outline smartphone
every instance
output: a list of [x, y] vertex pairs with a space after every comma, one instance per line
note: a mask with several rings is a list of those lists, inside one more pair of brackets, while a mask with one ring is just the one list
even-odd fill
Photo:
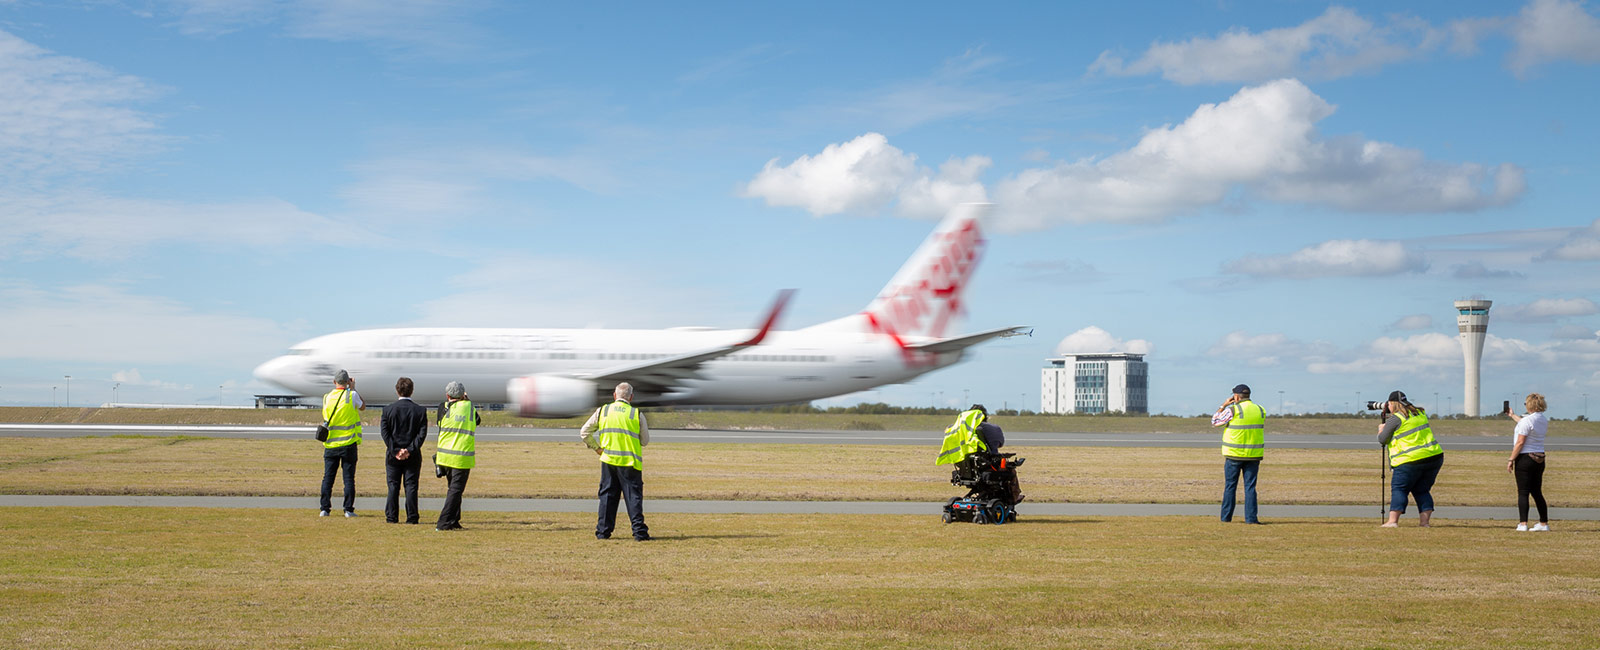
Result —
[[1512, 412], [1509, 400], [1503, 400], [1503, 409], [1502, 414], [1508, 414]]

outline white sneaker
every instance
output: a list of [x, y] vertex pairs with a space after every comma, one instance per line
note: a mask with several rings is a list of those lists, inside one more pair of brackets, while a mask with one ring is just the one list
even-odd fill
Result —
[[344, 517], [349, 518], [354, 518], [358, 515], [353, 511], [344, 511]]
[[321, 510], [319, 516], [322, 517], [328, 517], [331, 513], [327, 510]]
[[1516, 531], [1521, 532], [1525, 532], [1529, 530], [1527, 523], [1519, 523], [1516, 527]]
[[1533, 532], [1547, 532], [1550, 530], [1549, 526], [1545, 523], [1540, 522], [1534, 525], [1530, 530]]

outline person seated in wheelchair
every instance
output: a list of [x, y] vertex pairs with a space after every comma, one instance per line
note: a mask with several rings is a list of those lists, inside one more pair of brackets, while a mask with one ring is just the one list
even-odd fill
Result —
[[949, 427], [936, 464], [953, 464], [952, 484], [970, 488], [969, 497], [976, 496], [986, 499], [1000, 499], [1010, 505], [1021, 502], [1024, 498], [1014, 468], [1023, 463], [1025, 459], [1014, 459], [1015, 454], [998, 452], [1005, 443], [1003, 431], [999, 426], [989, 421], [986, 408], [980, 404], [975, 404], [958, 416], [956, 422]]

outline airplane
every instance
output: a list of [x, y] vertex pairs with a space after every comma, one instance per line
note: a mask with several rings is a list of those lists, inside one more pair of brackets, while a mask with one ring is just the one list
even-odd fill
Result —
[[745, 331], [696, 327], [661, 329], [390, 328], [341, 332], [309, 339], [254, 369], [254, 376], [303, 396], [319, 396], [331, 389], [334, 372], [345, 368], [361, 388], [372, 387], [362, 397], [373, 404], [393, 400], [391, 387], [400, 376], [410, 376], [418, 387], [444, 387], [449, 381], [462, 381], [475, 403], [502, 403], [522, 417], [557, 418], [583, 414], [610, 400], [613, 387], [624, 380], [635, 387], [635, 406], [754, 406], [804, 402], [901, 383], [961, 361], [969, 347], [994, 338], [1032, 334], [1027, 327], [1004, 327], [946, 338], [963, 313], [963, 295], [978, 264], [985, 241], [978, 223], [988, 204], [964, 204], [951, 211], [863, 311], [798, 330], [773, 329], [794, 291], [783, 291], [757, 327]]

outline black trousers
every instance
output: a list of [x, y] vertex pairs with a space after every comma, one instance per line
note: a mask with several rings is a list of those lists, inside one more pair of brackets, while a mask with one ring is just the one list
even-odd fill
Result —
[[461, 506], [462, 496], [471, 470], [445, 467], [448, 484], [447, 493], [436, 527], [440, 529], [449, 529], [460, 528]]
[[642, 537], [649, 536], [643, 513], [643, 489], [642, 472], [630, 466], [618, 466], [602, 462], [599, 492], [599, 510], [596, 531], [596, 537], [609, 537], [613, 531], [619, 503], [619, 496], [625, 499], [634, 537]]
[[1518, 490], [1518, 501], [1519, 521], [1527, 522], [1529, 512], [1529, 500], [1530, 494], [1536, 504], [1540, 523], [1548, 523], [1548, 511], [1546, 501], [1542, 492], [1542, 479], [1546, 463], [1535, 461], [1531, 455], [1525, 453], [1518, 456], [1514, 465], [1514, 472]]
[[343, 473], [343, 511], [353, 513], [356, 493], [355, 484], [355, 468], [358, 458], [358, 443], [347, 446], [324, 450], [325, 467], [320, 493], [320, 510], [331, 511], [331, 493], [336, 474], [342, 465]]
[[399, 494], [403, 483], [405, 494], [406, 523], [414, 524], [419, 522], [419, 513], [418, 494], [421, 459], [420, 452], [403, 461], [395, 460], [391, 455], [386, 460], [385, 468], [388, 488], [385, 507], [385, 517], [387, 522], [397, 522], [399, 510]]

